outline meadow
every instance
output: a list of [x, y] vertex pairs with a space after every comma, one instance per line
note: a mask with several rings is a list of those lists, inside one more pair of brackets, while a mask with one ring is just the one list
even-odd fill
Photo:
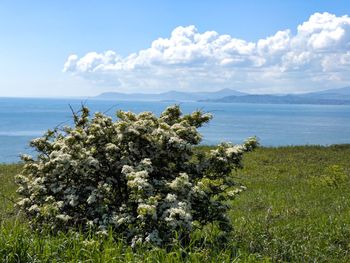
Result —
[[[122, 241], [115, 238], [110, 232], [106, 238], [87, 233], [63, 233], [53, 234], [47, 231], [39, 232], [32, 231], [25, 218], [14, 208], [13, 203], [16, 199], [14, 175], [20, 172], [22, 164], [0, 164], [0, 262], [7, 262], [350, 262], [350, 145], [335, 145], [327, 147], [317, 146], [296, 146], [272, 148], [262, 147], [251, 153], [247, 153], [244, 158], [244, 169], [232, 174], [235, 180], [248, 188], [234, 201], [230, 215], [235, 227], [230, 236], [220, 236], [213, 224], [203, 230], [195, 232], [192, 237], [190, 246], [186, 248], [175, 247], [170, 249], [148, 248], [138, 248], [133, 250]], [[197, 150], [206, 151], [210, 147], [201, 147]]]

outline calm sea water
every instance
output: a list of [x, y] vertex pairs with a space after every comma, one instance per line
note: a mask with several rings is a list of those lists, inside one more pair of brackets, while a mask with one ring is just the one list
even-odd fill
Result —
[[[324, 145], [344, 143], [350, 143], [350, 106], [336, 105], [279, 105], [257, 104], [232, 104], [218, 103], [189, 102], [180, 104], [185, 113], [198, 109], [212, 113], [215, 117], [210, 123], [200, 129], [204, 137], [203, 144], [213, 144], [223, 141], [228, 141], [239, 144], [246, 137], [255, 135], [259, 137], [262, 145], [267, 146], [295, 145], [314, 144]], [[0, 162], [18, 162], [20, 153], [31, 153], [28, 143], [31, 139], [42, 135], [48, 128], [52, 128], [61, 123], [69, 124], [71, 117], [70, 105], [77, 110], [81, 104], [82, 100], [54, 99], [24, 99], [0, 98]], [[93, 111], [107, 112], [108, 115], [113, 115], [117, 109], [130, 110], [136, 112], [151, 111], [157, 114], [161, 113], [164, 108], [173, 103], [167, 102], [123, 102], [86, 100], [86, 105]]]

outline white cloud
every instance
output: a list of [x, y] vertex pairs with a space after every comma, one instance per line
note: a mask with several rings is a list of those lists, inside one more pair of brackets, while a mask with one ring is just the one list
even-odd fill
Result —
[[119, 56], [115, 51], [107, 51], [103, 53], [90, 52], [80, 58], [76, 55], [69, 56], [63, 70], [104, 85], [113, 86], [115, 90], [124, 91], [165, 91], [170, 89], [187, 90], [216, 90], [220, 88], [235, 88], [243, 91], [266, 92], [290, 92], [307, 91], [346, 85], [350, 84], [350, 17], [346, 15], [338, 17], [328, 13], [315, 13], [305, 22], [298, 26], [295, 35], [289, 30], [278, 31], [275, 35], [261, 39], [254, 43], [232, 37], [228, 35], [221, 35], [214, 31], [208, 31], [200, 34], [194, 25], [184, 27], [180, 26], [174, 29], [169, 38], [160, 38], [153, 41], [150, 47], [124, 57]]

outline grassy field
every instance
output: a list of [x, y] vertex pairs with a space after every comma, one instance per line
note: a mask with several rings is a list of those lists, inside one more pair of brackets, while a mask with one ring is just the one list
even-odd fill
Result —
[[115, 240], [112, 236], [106, 237], [69, 233], [54, 235], [32, 232], [24, 219], [13, 208], [12, 200], [16, 198], [13, 176], [21, 170], [21, 165], [0, 165], [0, 229], [0, 261], [5, 262], [184, 262], [330, 262], [350, 262], [350, 144], [326, 147], [310, 146], [271, 148], [261, 148], [254, 152], [246, 155], [244, 160], [245, 168], [232, 176], [248, 188], [234, 201], [231, 216], [234, 226], [234, 230], [227, 243], [222, 242], [222, 237], [217, 234], [214, 226], [209, 226], [205, 231], [194, 233], [191, 246], [185, 250], [178, 248], [168, 251], [161, 249], [139, 249], [134, 251], [120, 240]]

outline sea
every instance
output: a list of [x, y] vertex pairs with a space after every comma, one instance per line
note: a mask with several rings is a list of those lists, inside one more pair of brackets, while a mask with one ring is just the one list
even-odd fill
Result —
[[92, 112], [102, 112], [113, 117], [118, 109], [136, 112], [150, 111], [158, 115], [168, 106], [175, 104], [179, 104], [184, 114], [198, 109], [213, 114], [213, 120], [199, 129], [203, 137], [202, 144], [213, 145], [222, 142], [240, 143], [249, 136], [258, 136], [261, 145], [268, 146], [315, 145], [326, 145], [350, 143], [350, 105], [310, 105], [276, 104], [251, 104], [195, 102], [160, 102], [118, 101], [83, 99], [48, 99], [26, 98], [0, 98], [0, 163], [20, 162], [20, 155], [25, 153], [36, 154], [29, 146], [30, 140], [41, 136], [47, 129], [51, 129], [57, 126], [72, 125], [72, 113], [70, 107], [77, 111], [83, 104], [89, 107]]

